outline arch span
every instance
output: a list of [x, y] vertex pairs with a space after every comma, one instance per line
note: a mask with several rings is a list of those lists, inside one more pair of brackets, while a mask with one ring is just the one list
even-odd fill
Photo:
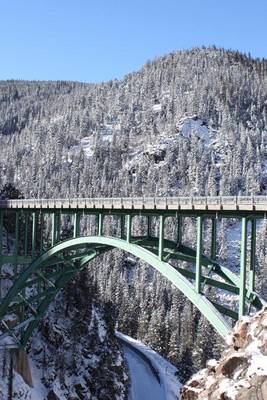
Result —
[[[209, 300], [202, 294], [197, 293], [195, 288], [185, 276], [169, 263], [165, 261], [161, 261], [155, 253], [141, 246], [139, 242], [133, 243], [119, 238], [100, 236], [87, 236], [67, 240], [56, 245], [31, 263], [31, 264], [19, 277], [14, 283], [0, 305], [0, 320], [11, 310], [15, 307], [14, 300], [20, 298], [22, 303], [28, 305], [32, 315], [22, 332], [19, 340], [20, 346], [25, 346], [29, 338], [58, 292], [71, 278], [89, 262], [99, 255], [115, 248], [122, 250], [131, 254], [153, 267], [166, 278], [176, 287], [192, 302], [214, 327], [221, 336], [225, 337], [232, 330], [226, 320]], [[46, 289], [39, 294], [38, 308], [34, 308], [31, 304], [30, 300], [23, 301], [23, 292], [28, 286], [36, 284], [36, 279], [30, 279], [36, 275], [46, 283]], [[64, 264], [64, 268], [60, 268], [60, 272], [51, 271], [51, 276], [55, 277], [54, 283], [48, 278], [43, 275], [47, 268], [54, 264], [55, 265], [60, 264]]]

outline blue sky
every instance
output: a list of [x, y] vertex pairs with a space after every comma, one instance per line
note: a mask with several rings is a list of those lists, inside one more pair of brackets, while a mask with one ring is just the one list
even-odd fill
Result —
[[267, 57], [267, 0], [130, 0], [0, 0], [0, 79], [57, 80], [69, 80], [89, 82], [98, 82], [121, 77], [127, 73], [138, 69], [148, 60], [171, 51], [212, 44], [222, 47], [235, 49], [248, 53], [255, 57]]

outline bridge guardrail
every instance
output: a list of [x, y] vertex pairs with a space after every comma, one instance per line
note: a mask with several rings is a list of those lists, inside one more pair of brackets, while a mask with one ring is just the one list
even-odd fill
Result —
[[212, 210], [260, 210], [258, 211], [267, 210], [267, 196], [214, 196], [206, 197], [202, 196], [188, 197], [164, 197], [138, 197], [134, 198], [130, 197], [102, 198], [87, 198], [65, 199], [26, 199], [4, 200], [0, 200], [0, 208], [16, 208], [20, 209], [25, 208], [50, 209], [127, 209], [168, 210], [183, 210], [196, 209], [203, 210], [203, 209]]
[[216, 196], [212, 196], [214, 197], [207, 197], [207, 205], [212, 204], [216, 205], [220, 205], [221, 203], [221, 197], [219, 196], [220, 197]]

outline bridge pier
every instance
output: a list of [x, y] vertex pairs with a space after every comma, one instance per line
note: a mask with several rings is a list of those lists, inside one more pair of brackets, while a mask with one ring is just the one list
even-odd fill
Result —
[[216, 218], [212, 218], [211, 220], [212, 224], [211, 235], [211, 259], [214, 260], [216, 259], [217, 241], [217, 220]]
[[121, 239], [124, 239], [125, 237], [125, 215], [123, 214], [121, 214], [120, 219], [121, 236]]
[[57, 243], [60, 241], [60, 234], [61, 226], [60, 224], [61, 220], [60, 216], [61, 217], [59, 213], [53, 212], [51, 216], [52, 220], [52, 236], [51, 243], [52, 247]]
[[53, 247], [55, 245], [56, 241], [56, 223], [55, 218], [56, 220], [55, 213], [52, 213], [51, 217], [52, 225], [51, 236], [52, 234], [51, 239], [51, 246]]
[[74, 214], [73, 229], [73, 237], [76, 238], [80, 236], [80, 213], [75, 212], [77, 213]]
[[149, 216], [147, 216], [147, 236], [149, 239], [152, 235], [151, 234], [151, 217]]
[[249, 280], [249, 289], [251, 292], [255, 290], [255, 275], [256, 255], [256, 220], [254, 217], [251, 221], [251, 248], [250, 261]]
[[131, 241], [132, 224], [132, 215], [130, 214], [128, 214], [126, 218], [126, 226], [127, 224], [126, 233], [126, 239], [129, 244]]
[[239, 298], [239, 318], [240, 318], [245, 315], [246, 311], [246, 305], [245, 301], [246, 297], [246, 271], [247, 249], [247, 233], [248, 221], [246, 217], [242, 217], [241, 234], [241, 244], [240, 265], [240, 277]]
[[98, 215], [98, 233], [97, 233], [100, 237], [103, 233], [103, 215], [104, 214], [100, 213]]
[[18, 260], [19, 242], [19, 213], [20, 212], [16, 211], [15, 218], [15, 235], [14, 252], [14, 263], [15, 279], [18, 275]]
[[178, 245], [182, 244], [182, 234], [183, 220], [181, 215], [177, 215], [177, 243]]
[[40, 254], [42, 254], [44, 250], [43, 247], [43, 235], [44, 223], [44, 219], [45, 217], [42, 211], [40, 211]]
[[[33, 212], [32, 215], [32, 257], [34, 258], [36, 253], [37, 237], [37, 217], [36, 212]], [[27, 230], [27, 225], [26, 228]]]
[[159, 218], [159, 239], [158, 256], [161, 261], [162, 261], [163, 256], [164, 242], [164, 235], [165, 219], [163, 215], [160, 215]]
[[196, 257], [196, 275], [195, 288], [197, 292], [197, 293], [201, 293], [201, 289], [202, 271], [202, 262], [203, 242], [203, 238], [202, 240], [203, 234], [203, 217], [198, 215], [197, 220], [197, 236]]
[[24, 241], [24, 255], [27, 256], [28, 252], [28, 231], [29, 221], [29, 217], [27, 213], [24, 217], [25, 221], [25, 225], [24, 236], [25, 234]]

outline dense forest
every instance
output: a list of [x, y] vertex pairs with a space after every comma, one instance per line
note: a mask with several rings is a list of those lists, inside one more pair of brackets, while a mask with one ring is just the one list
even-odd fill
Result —
[[[130, 73], [121, 80], [114, 80], [100, 84], [90, 84], [70, 82], [42, 82], [0, 81], [0, 187], [12, 182], [26, 197], [86, 197], [226, 195], [267, 195], [267, 60], [253, 59], [245, 54], [215, 48], [195, 48], [195, 49], [173, 53], [149, 62], [138, 72]], [[146, 266], [125, 254], [115, 251], [93, 263], [87, 271], [88, 276], [94, 280], [98, 295], [105, 301], [113, 301], [118, 329], [145, 342], [172, 361], [178, 367], [182, 380], [203, 365], [208, 357], [220, 354], [222, 343], [211, 327], [191, 304], [163, 278]], [[259, 239], [257, 243], [258, 291], [266, 297], [267, 277], [267, 225], [265, 221], [257, 226]], [[227, 222], [221, 221], [219, 228], [218, 258], [233, 268], [236, 264], [236, 254], [230, 250], [229, 223], [238, 227], [238, 221]], [[195, 237], [195, 221], [188, 219], [183, 239], [194, 246]], [[136, 229], [142, 229], [142, 222]]]

